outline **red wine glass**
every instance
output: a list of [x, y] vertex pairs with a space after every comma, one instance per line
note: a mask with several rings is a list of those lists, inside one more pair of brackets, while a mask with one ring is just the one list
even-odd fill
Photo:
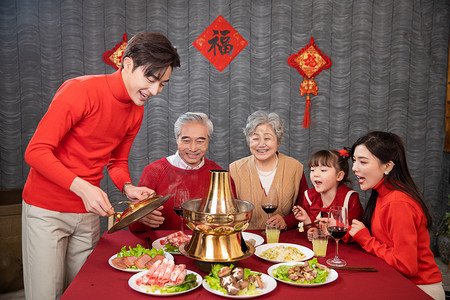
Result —
[[[261, 202], [261, 206], [264, 212], [269, 215], [273, 213], [277, 210], [278, 206], [278, 196], [277, 192], [275, 188], [271, 188], [269, 191], [268, 195], [264, 195]], [[265, 235], [265, 231], [263, 231], [262, 234]]]
[[332, 206], [329, 211], [327, 225], [327, 230], [330, 236], [334, 238], [336, 242], [336, 246], [335, 257], [327, 260], [327, 264], [331, 266], [344, 266], [347, 264], [346, 261], [338, 257], [338, 248], [339, 240], [345, 236], [348, 230], [348, 212], [347, 208], [340, 206]]
[[173, 208], [175, 212], [180, 218], [181, 227], [181, 231], [184, 232], [184, 228], [183, 225], [184, 221], [183, 216], [183, 209], [181, 205], [185, 202], [189, 200], [189, 191], [185, 189], [179, 189], [175, 192], [173, 204]]

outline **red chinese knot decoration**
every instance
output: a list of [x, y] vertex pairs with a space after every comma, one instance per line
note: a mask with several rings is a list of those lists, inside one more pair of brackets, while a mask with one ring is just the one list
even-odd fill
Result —
[[302, 126], [308, 128], [311, 121], [309, 112], [311, 103], [310, 98], [310, 94], [317, 95], [318, 88], [317, 85], [313, 78], [323, 70], [331, 67], [331, 61], [328, 56], [324, 55], [318, 47], [314, 43], [314, 38], [311, 37], [309, 46], [308, 44], [296, 54], [291, 55], [288, 59], [288, 64], [292, 67], [296, 68], [303, 77], [304, 79], [300, 86], [301, 96], [307, 95], [305, 111], [305, 114]]
[[210, 25], [193, 43], [194, 47], [199, 51], [221, 72], [225, 69], [228, 65], [240, 52], [248, 43], [220, 14]]
[[127, 35], [126, 32], [123, 36], [123, 41], [122, 41], [115, 45], [115, 47], [111, 50], [105, 51], [103, 55], [103, 59], [105, 63], [112, 66], [117, 70], [121, 67], [121, 63], [124, 51], [126, 47], [127, 43]]

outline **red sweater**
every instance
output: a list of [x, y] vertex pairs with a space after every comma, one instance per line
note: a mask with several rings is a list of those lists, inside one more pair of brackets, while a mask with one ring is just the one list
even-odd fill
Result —
[[372, 236], [367, 228], [360, 230], [353, 238], [368, 252], [374, 254], [383, 259], [390, 265], [416, 284], [429, 284], [442, 281], [442, 276], [435, 262], [434, 257], [430, 249], [430, 240], [429, 233], [426, 227], [427, 221], [422, 209], [420, 205], [409, 196], [400, 190], [394, 190], [387, 188], [383, 180], [374, 187], [378, 191], [379, 195], [377, 199], [376, 206], [372, 216], [371, 224]]
[[139, 130], [143, 116], [143, 107], [136, 106], [129, 97], [122, 79], [121, 71], [108, 75], [84, 76], [66, 81], [58, 90], [47, 112], [40, 122], [25, 152], [25, 160], [31, 167], [24, 189], [23, 198], [25, 202], [46, 209], [57, 211], [75, 213], [86, 213], [82, 199], [68, 189], [77, 176], [98, 187], [103, 175], [103, 169], [108, 163], [108, 170], [111, 177], [116, 186], [121, 188], [125, 182], [130, 181], [128, 165], [128, 157], [130, 149], [135, 137]]
[[[146, 166], [140, 179], [139, 186], [144, 186], [154, 190], [159, 195], [165, 195], [170, 194], [174, 195], [175, 191], [180, 188], [189, 190], [190, 199], [202, 198], [209, 183], [210, 170], [219, 169], [223, 169], [211, 160], [205, 158], [205, 163], [200, 169], [192, 170], [187, 170], [176, 167], [170, 164], [165, 157]], [[178, 229], [181, 227], [180, 218], [173, 210], [173, 196], [163, 206], [162, 214], [165, 220], [158, 229]], [[149, 227], [139, 222], [135, 222], [129, 226], [130, 231], [137, 232], [149, 231]]]
[[[330, 206], [326, 207], [323, 207], [323, 203], [320, 194], [313, 187], [307, 191], [311, 204], [311, 206], [305, 197], [303, 197], [303, 204], [302, 206], [306, 211], [313, 222], [321, 211], [323, 217], [327, 216], [328, 211], [331, 206], [344, 206], [344, 201], [347, 194], [351, 189], [344, 184], [340, 184], [338, 188], [334, 199]], [[355, 192], [351, 194], [348, 204], [348, 221], [350, 226], [353, 219], [362, 220], [363, 216], [363, 209], [360, 202], [358, 193]]]

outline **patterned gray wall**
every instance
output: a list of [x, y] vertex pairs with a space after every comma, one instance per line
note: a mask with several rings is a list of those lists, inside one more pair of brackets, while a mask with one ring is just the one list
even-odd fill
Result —
[[[124, 32], [130, 37], [139, 32], [147, 31], [163, 33], [177, 46], [183, 66], [175, 71], [166, 90], [146, 103], [145, 118], [130, 155], [130, 168], [133, 180], [138, 181], [144, 167], [149, 163], [176, 151], [172, 125], [180, 114], [187, 111], [203, 111], [213, 119], [215, 129], [208, 156], [225, 168], [233, 161], [249, 154], [242, 132], [247, 116], [257, 109], [276, 111], [286, 121], [286, 138], [280, 147], [281, 151], [305, 164], [312, 153], [321, 148], [340, 148], [351, 145], [357, 138], [370, 130], [385, 130], [397, 133], [405, 139], [411, 172], [422, 190], [435, 217], [440, 218], [445, 204], [442, 200], [444, 121], [446, 77], [448, 59], [450, 2], [446, 0], [376, 0], [343, 1], [339, 0], [126, 0], [1, 0], [0, 9], [0, 188], [20, 188], [24, 186], [29, 168], [23, 160], [24, 151], [39, 121], [45, 112], [57, 88], [67, 79], [86, 74], [112, 73], [114, 69], [103, 62], [102, 54], [121, 40]], [[222, 73], [216, 70], [192, 44], [220, 13], [249, 43], [246, 47]], [[332, 60], [332, 67], [320, 73], [317, 79], [319, 94], [312, 97], [311, 127], [307, 130], [301, 126], [304, 114], [305, 97], [300, 97], [299, 89], [302, 78], [285, 60], [308, 43], [312, 35], [317, 46]], [[102, 186], [113, 202], [123, 199], [106, 174]], [[368, 195], [361, 193], [364, 203]]]

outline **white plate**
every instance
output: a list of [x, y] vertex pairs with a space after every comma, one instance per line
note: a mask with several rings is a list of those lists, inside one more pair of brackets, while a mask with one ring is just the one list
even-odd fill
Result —
[[129, 279], [128, 283], [131, 288], [136, 291], [145, 294], [155, 296], [172, 296], [181, 294], [186, 293], [193, 290], [197, 288], [201, 285], [202, 279], [202, 278], [198, 273], [188, 270], [187, 269], [187, 274], [192, 274], [196, 275], [196, 278], [197, 286], [189, 290], [184, 291], [180, 292], [170, 293], [162, 293], [158, 290], [155, 292], [146, 291], [148, 290], [136, 284], [137, 279], [143, 276], [147, 273], [147, 271], [143, 271], [139, 273], [135, 274]]
[[[153, 248], [158, 249], [162, 248], [166, 253], [177, 254], [182, 254], [179, 252], [168, 251], [163, 247], [166, 245], [161, 245], [160, 241], [164, 240], [167, 237], [163, 237], [153, 241], [152, 246]], [[191, 235], [187, 235], [190, 237], [191, 237]]]
[[271, 243], [269, 244], [264, 244], [259, 246], [255, 248], [255, 252], [254, 254], [262, 259], [263, 259], [270, 262], [276, 263], [287, 262], [285, 261], [268, 259], [261, 256], [264, 251], [270, 248], [279, 246], [292, 247], [296, 248], [302, 252], [305, 255], [303, 259], [297, 261], [303, 261], [311, 259], [314, 255], [314, 252], [310, 249], [306, 247], [300, 245], [287, 243]]
[[243, 235], [244, 240], [248, 241], [250, 239], [254, 239], [255, 241], [255, 247], [260, 245], [264, 243], [264, 238], [261, 236], [256, 234], [244, 232], [242, 232], [242, 237]]
[[[109, 265], [118, 270], [127, 272], [136, 273], [143, 271], [145, 271], [148, 269], [122, 269], [118, 268], [112, 264], [112, 259], [113, 259], [117, 257], [117, 254], [116, 254], [112, 256], [111, 256], [108, 261]], [[174, 260], [174, 257], [169, 253], [165, 252], [164, 254], [166, 258], [170, 260]]]
[[271, 292], [272, 291], [276, 288], [277, 284], [276, 280], [273, 278], [265, 274], [261, 274], [261, 278], [264, 284], [264, 288], [262, 289], [257, 288], [257, 291], [260, 291], [260, 293], [256, 295], [246, 295], [242, 296], [223, 294], [221, 291], [217, 290], [211, 288], [205, 279], [204, 279], [202, 284], [205, 289], [210, 292], [217, 295], [229, 298], [243, 299], [247, 298], [251, 298], [261, 296]]
[[274, 279], [287, 284], [296, 286], [305, 287], [314, 287], [324, 285], [330, 283], [334, 281], [338, 278], [338, 274], [334, 269], [330, 269], [330, 271], [327, 277], [325, 282], [321, 283], [309, 283], [311, 284], [305, 283], [298, 283], [287, 281], [282, 280], [272, 275], [273, 271], [279, 267], [280, 266], [285, 265], [294, 266], [298, 263], [294, 262], [289, 262], [287, 263], [280, 263], [272, 266], [268, 268], [268, 274]]

